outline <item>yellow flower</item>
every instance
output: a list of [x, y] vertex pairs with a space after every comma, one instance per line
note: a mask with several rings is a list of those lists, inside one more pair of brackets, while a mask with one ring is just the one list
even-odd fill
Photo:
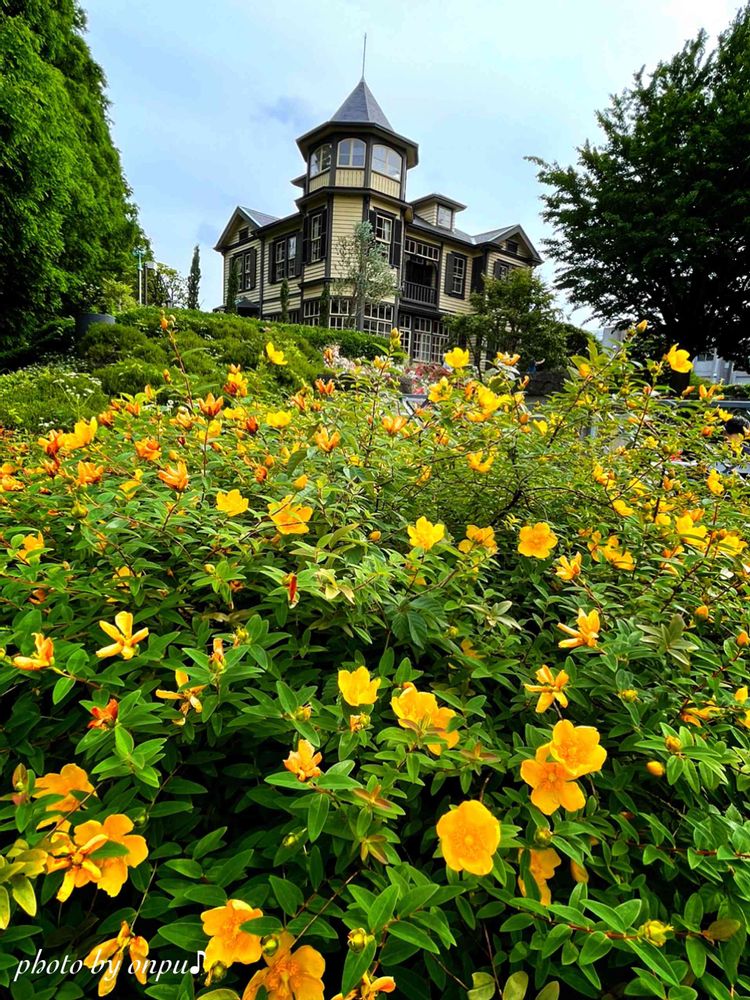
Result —
[[724, 488], [721, 475], [713, 468], [706, 479], [706, 484], [710, 492], [718, 497], [724, 492]]
[[626, 517], [630, 516], [634, 513], [634, 509], [627, 504], [624, 499], [618, 498], [612, 502], [613, 509], [622, 517]]
[[409, 525], [407, 529], [410, 542], [413, 549], [420, 549], [427, 551], [444, 538], [445, 532], [445, 526], [441, 523], [433, 524], [423, 516], [416, 521], [415, 525]]
[[555, 572], [557, 576], [566, 581], [572, 581], [580, 575], [582, 566], [582, 557], [580, 553], [576, 553], [570, 560], [565, 556], [559, 557], [556, 561], [556, 568]]
[[336, 429], [331, 436], [326, 428], [322, 428], [314, 434], [314, 440], [320, 450], [329, 454], [334, 450], [341, 440], [341, 435]]
[[277, 530], [282, 535], [307, 533], [309, 529], [307, 524], [312, 516], [313, 507], [292, 504], [293, 495], [289, 494], [279, 501], [274, 501], [268, 504], [269, 515]]
[[43, 634], [34, 632], [34, 636], [36, 653], [30, 657], [19, 655], [14, 656], [12, 661], [14, 666], [22, 670], [31, 671], [36, 671], [54, 665], [54, 643], [50, 638], [46, 638]]
[[96, 861], [101, 873], [97, 880], [97, 887], [112, 897], [117, 896], [128, 878], [128, 868], [139, 866], [148, 856], [148, 849], [143, 836], [131, 834], [134, 824], [125, 814], [112, 814], [101, 823], [93, 820], [86, 821], [75, 828], [75, 843], [84, 842], [101, 835], [105, 836], [107, 841], [118, 844], [127, 850], [126, 854], [116, 857], [106, 857]]
[[391, 707], [398, 719], [400, 727], [413, 730], [421, 737], [437, 736], [443, 743], [427, 743], [428, 749], [437, 756], [441, 755], [445, 744], [450, 750], [458, 743], [459, 735], [456, 731], [447, 732], [449, 724], [457, 713], [449, 708], [439, 708], [435, 695], [429, 692], [419, 692], [411, 682], [407, 682], [404, 686], [402, 693], [393, 697], [391, 701]]
[[635, 328], [637, 332], [642, 333], [647, 329], [648, 325], [648, 320], [642, 320], [637, 324]]
[[115, 616], [115, 625], [102, 621], [98, 622], [100, 627], [114, 642], [110, 645], [97, 650], [96, 655], [99, 659], [120, 655], [126, 660], [133, 658], [138, 652], [138, 644], [149, 635], [149, 630], [146, 626], [133, 635], [133, 615], [129, 612], [122, 611]]
[[601, 769], [607, 756], [606, 750], [599, 745], [600, 735], [596, 727], [584, 726], [575, 726], [568, 720], [561, 720], [554, 726], [550, 743], [545, 746], [553, 760], [563, 764], [573, 777], [578, 777]]
[[690, 360], [689, 352], [685, 350], [679, 350], [677, 344], [674, 344], [664, 356], [672, 370], [682, 373], [686, 373], [690, 371], [693, 366]]
[[383, 976], [372, 979], [366, 972], [357, 987], [348, 992], [345, 997], [340, 993], [333, 997], [332, 1000], [378, 1000], [380, 993], [391, 993], [395, 991], [396, 987], [396, 983], [392, 976]]
[[503, 352], [498, 352], [495, 358], [495, 363], [508, 367], [515, 367], [520, 359], [520, 354], [515, 354], [511, 355]]
[[706, 548], [707, 542], [706, 537], [708, 532], [706, 527], [702, 525], [696, 524], [691, 515], [688, 513], [675, 519], [674, 526], [676, 531], [684, 542], [689, 545], [702, 550]]
[[299, 781], [306, 781], [312, 778], [319, 776], [322, 772], [318, 765], [322, 760], [322, 754], [317, 752], [309, 741], [305, 739], [299, 739], [296, 751], [290, 751], [289, 755], [283, 762], [285, 768], [295, 774]]
[[568, 811], [577, 811], [585, 806], [585, 797], [573, 774], [560, 762], [547, 759], [548, 753], [547, 747], [540, 747], [537, 751], [534, 759], [525, 760], [521, 765], [521, 778], [532, 787], [531, 800], [545, 815], [551, 815], [561, 806]]
[[99, 997], [109, 995], [115, 988], [126, 950], [129, 954], [132, 971], [138, 981], [145, 986], [147, 979], [149, 946], [143, 937], [133, 934], [127, 922], [122, 920], [120, 930], [116, 938], [105, 941], [93, 948], [82, 963], [90, 969], [104, 965], [104, 971], [99, 982], [97, 992]]
[[65, 450], [69, 451], [84, 447], [93, 441], [98, 427], [96, 418], [92, 417], [88, 422], [84, 418], [75, 423], [73, 433], [61, 435], [60, 446]]
[[[551, 902], [551, 892], [547, 883], [555, 875], [555, 870], [561, 863], [561, 859], [558, 853], [552, 848], [536, 849], [531, 848], [529, 852], [529, 870], [539, 890], [540, 902], [545, 906], [549, 906]], [[522, 896], [526, 896], [526, 888], [523, 880], [519, 876], [518, 883]], [[521, 855], [523, 848], [518, 853]]]
[[451, 397], [453, 391], [453, 387], [444, 375], [439, 381], [430, 387], [428, 394], [429, 401], [436, 403], [446, 401]]
[[448, 868], [458, 872], [465, 870], [470, 873], [481, 876], [489, 874], [493, 867], [493, 856], [500, 844], [500, 823], [479, 800], [467, 800], [440, 818], [436, 828], [444, 859]]
[[104, 472], [103, 466], [99, 466], [92, 462], [84, 462], [80, 461], [77, 467], [77, 476], [75, 481], [78, 485], [83, 486], [94, 484], [100, 481]]
[[734, 696], [734, 700], [740, 704], [744, 704], [748, 699], [748, 686], [742, 686], [736, 691]]
[[371, 679], [370, 674], [366, 667], [360, 666], [355, 671], [338, 670], [338, 686], [344, 700], [348, 705], [355, 707], [374, 704], [377, 698], [377, 693], [381, 683], [381, 678]]
[[451, 350], [444, 355], [444, 360], [445, 364], [454, 369], [460, 369], [465, 367], [469, 364], [470, 358], [469, 351], [456, 347]]
[[74, 888], [80, 888], [101, 878], [101, 869], [90, 856], [107, 843], [107, 837], [100, 833], [88, 839], [83, 839], [80, 826], [76, 828], [73, 839], [65, 832], [60, 831], [52, 833], [45, 868], [47, 875], [61, 870], [65, 872], [64, 878], [56, 897], [58, 901], [65, 902], [70, 896]]
[[[96, 793], [94, 787], [90, 782], [87, 773], [77, 765], [70, 763], [63, 766], [60, 772], [52, 772], [36, 778], [34, 789], [32, 793], [32, 798], [40, 798], [55, 795], [55, 799], [46, 805], [46, 813], [66, 816], [80, 808], [83, 800]], [[48, 825], [55, 822], [54, 818], [42, 821], [39, 826]], [[72, 794], [78, 791], [78, 795]]]
[[639, 937], [643, 937], [648, 941], [658, 947], [663, 947], [666, 942], [668, 934], [674, 930], [673, 926], [665, 924], [657, 920], [649, 920], [639, 927], [637, 932]]
[[158, 441], [153, 438], [147, 438], [140, 440], [135, 440], [134, 445], [138, 457], [149, 462], [154, 462], [161, 456], [161, 449]]
[[227, 514], [227, 516], [232, 517], [245, 513], [248, 509], [249, 505], [249, 499], [242, 496], [237, 488], [228, 492], [218, 491], [216, 502], [217, 509]]
[[747, 545], [745, 541], [739, 537], [737, 532], [721, 532], [717, 544], [717, 549], [720, 553], [734, 557], [740, 554]]
[[739, 646], [744, 647], [750, 645], [750, 634], [748, 634], [747, 630], [743, 629], [737, 634], [736, 641]]
[[296, 491], [300, 491], [304, 489], [307, 485], [309, 481], [309, 477], [305, 474], [302, 474], [293, 481], [293, 485]]
[[478, 548], [483, 549], [491, 555], [494, 555], [497, 551], [497, 545], [495, 541], [494, 529], [490, 526], [483, 528], [470, 524], [466, 530], [466, 538], [459, 543], [458, 548], [462, 553], [468, 553]]
[[210, 939], [206, 948], [204, 960], [204, 970], [208, 973], [217, 962], [228, 968], [234, 963], [251, 964], [260, 960], [262, 952], [261, 937], [241, 930], [241, 924], [263, 916], [262, 910], [253, 907], [241, 900], [229, 899], [225, 905], [201, 912], [201, 918], [204, 932]]
[[555, 676], [547, 665], [543, 665], [535, 674], [539, 684], [524, 683], [525, 689], [531, 693], [538, 693], [539, 696], [535, 711], [541, 714], [556, 701], [564, 708], [568, 706], [568, 699], [563, 690], [569, 680], [569, 676], [566, 671], [562, 670]]
[[274, 411], [266, 414], [266, 422], [268, 426], [277, 429], [281, 429], [289, 425], [292, 419], [292, 414], [287, 411]]
[[324, 985], [322, 979], [325, 969], [325, 961], [322, 955], [310, 946], [305, 945], [292, 952], [294, 940], [291, 934], [285, 932], [279, 935], [279, 946], [272, 955], [264, 954], [264, 958], [269, 967], [256, 972], [246, 987], [241, 1000], [255, 1000], [261, 987], [264, 987], [267, 1000], [324, 1000]]
[[16, 554], [17, 558], [25, 564], [29, 564], [31, 554], [39, 550], [43, 549], [45, 545], [42, 533], [37, 531], [36, 533], [27, 535], [23, 538], [22, 547]]
[[270, 340], [266, 345], [266, 352], [268, 359], [272, 364], [280, 366], [286, 365], [288, 362], [285, 360], [284, 351], [276, 349]]
[[159, 477], [166, 485], [170, 486], [178, 492], [182, 492], [186, 489], [189, 482], [189, 477], [186, 465], [184, 461], [178, 461], [175, 467], [169, 466], [166, 469], [159, 472]]
[[519, 536], [518, 552], [525, 556], [541, 559], [546, 559], [557, 544], [558, 539], [548, 524], [544, 522], [538, 522], [532, 526], [527, 524], [520, 529]]
[[649, 761], [646, 765], [646, 769], [653, 777], [662, 777], [665, 773], [665, 767], [660, 761]]
[[577, 630], [561, 623], [556, 626], [572, 638], [561, 640], [558, 644], [560, 648], [574, 648], [584, 645], [592, 648], [597, 646], [600, 623], [598, 611], [594, 610], [587, 614], [583, 609], [579, 609], [577, 616]]
[[495, 456], [493, 452], [488, 452], [486, 460], [481, 451], [467, 453], [466, 457], [470, 468], [474, 471], [482, 474], [486, 474], [492, 466], [495, 460]]
[[[203, 708], [199, 696], [207, 685], [200, 685], [188, 687], [189, 677], [185, 671], [178, 669], [175, 673], [175, 682], [178, 690], [173, 692], [161, 689], [156, 689], [155, 696], [165, 700], [181, 702], [177, 707], [181, 715], [172, 721], [175, 725], [183, 726], [191, 709], [198, 714], [202, 714]], [[223, 652], [216, 643], [221, 644], [221, 640], [214, 640], [214, 652], [211, 658], [214, 663], [223, 663]]]

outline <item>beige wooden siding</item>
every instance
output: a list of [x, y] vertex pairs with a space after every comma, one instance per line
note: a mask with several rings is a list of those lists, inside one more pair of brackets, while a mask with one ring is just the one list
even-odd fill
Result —
[[304, 270], [304, 278], [305, 282], [315, 281], [323, 278], [325, 274], [325, 259], [314, 263], [305, 265]]
[[437, 225], [437, 202], [428, 202], [419, 206], [415, 213], [424, 220], [434, 225]]
[[[438, 307], [441, 312], [453, 314], [465, 314], [473, 312], [469, 300], [471, 284], [472, 259], [467, 252], [467, 248], [454, 248], [443, 246], [438, 286], [439, 292]], [[459, 253], [467, 257], [463, 299], [449, 295], [444, 291], [445, 281], [445, 273], [447, 257], [450, 252]]]
[[336, 177], [335, 182], [336, 186], [347, 187], [364, 187], [364, 177], [365, 173], [363, 169], [353, 168], [338, 168], [336, 172]]
[[335, 278], [340, 272], [338, 243], [341, 238], [351, 237], [355, 226], [362, 221], [363, 201], [362, 196], [336, 196], [333, 200], [332, 209], [331, 244], [329, 251], [331, 255], [331, 273]]
[[328, 185], [330, 181], [330, 171], [326, 171], [310, 179], [308, 189], [311, 192]]
[[497, 250], [490, 250], [488, 254], [487, 274], [490, 278], [494, 276], [494, 266], [496, 262], [500, 260], [512, 267], [518, 267], [531, 266], [520, 261], [516, 258]]
[[400, 208], [388, 200], [379, 198], [376, 196], [372, 196], [370, 200], [370, 208], [381, 210], [390, 214], [391, 215], [395, 215], [399, 218], [402, 218], [402, 214]]
[[400, 182], [394, 179], [378, 173], [372, 170], [371, 175], [371, 187], [375, 190], [393, 197], [398, 198], [400, 194]]
[[223, 263], [222, 303], [226, 304], [226, 296], [228, 284], [230, 264], [233, 257], [243, 254], [251, 249], [255, 249], [257, 254], [256, 265], [256, 288], [252, 290], [238, 293], [242, 298], [254, 302], [259, 301], [260, 295], [260, 284], [261, 252], [259, 240], [253, 240], [239, 246], [234, 246], [229, 250], [224, 252]]

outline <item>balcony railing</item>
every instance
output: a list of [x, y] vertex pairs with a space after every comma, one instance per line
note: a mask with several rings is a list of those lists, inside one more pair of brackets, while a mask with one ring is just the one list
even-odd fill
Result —
[[405, 281], [403, 288], [403, 298], [410, 301], [433, 305], [436, 303], [436, 289], [432, 287], [412, 282]]

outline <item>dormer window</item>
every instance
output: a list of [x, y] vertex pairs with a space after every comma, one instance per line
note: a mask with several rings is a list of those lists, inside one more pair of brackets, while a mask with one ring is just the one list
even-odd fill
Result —
[[331, 144], [327, 143], [317, 148], [313, 153], [310, 160], [310, 178], [330, 169], [331, 163]]
[[451, 229], [453, 228], [453, 212], [448, 206], [438, 204], [437, 209], [437, 225], [442, 228]]
[[338, 147], [338, 156], [337, 163], [339, 167], [346, 167], [363, 168], [365, 164], [366, 150], [365, 143], [359, 139], [347, 139], [339, 142]]
[[513, 254], [518, 254], [519, 250], [519, 245], [517, 241], [511, 240], [506, 240], [506, 247], [509, 252]]
[[397, 180], [401, 180], [402, 160], [401, 155], [391, 148], [380, 144], [373, 146], [372, 161], [372, 169], [377, 172]]

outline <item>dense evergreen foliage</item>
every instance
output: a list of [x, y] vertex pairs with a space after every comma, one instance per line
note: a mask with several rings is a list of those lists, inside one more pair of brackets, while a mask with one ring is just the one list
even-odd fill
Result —
[[664, 344], [677, 341], [693, 355], [716, 346], [722, 356], [747, 366], [750, 358], [750, 293], [747, 280], [750, 267], [750, 10], [747, 6], [720, 38], [716, 50], [707, 54], [704, 32], [670, 60], [660, 64], [650, 78], [639, 71], [631, 88], [614, 97], [609, 108], [596, 116], [604, 135], [602, 144], [585, 143], [578, 151], [578, 165], [566, 167], [537, 160], [540, 180], [548, 186], [544, 216], [557, 229], [546, 248], [562, 267], [558, 284], [577, 304], [592, 306], [604, 320], [630, 322], [647, 316], [659, 341], [653, 356], [660, 357]]
[[36, 327], [56, 314], [85, 308], [99, 296], [102, 279], [129, 277], [135, 268], [131, 252], [136, 242], [144, 243], [117, 151], [110, 137], [103, 71], [94, 61], [83, 37], [85, 19], [75, 0], [62, 0], [54, 5], [38, 0], [4, 0], [0, 5], [0, 348], [25, 342]]

